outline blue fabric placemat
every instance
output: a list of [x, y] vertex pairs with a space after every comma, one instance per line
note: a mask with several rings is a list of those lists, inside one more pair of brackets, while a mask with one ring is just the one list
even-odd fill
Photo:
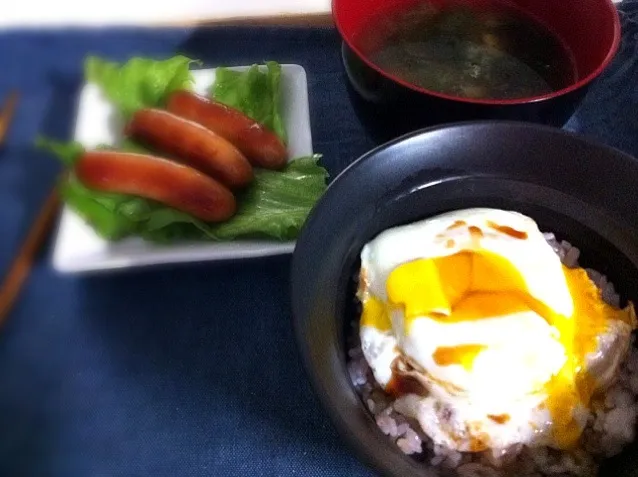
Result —
[[[373, 475], [345, 447], [315, 398], [300, 365], [292, 333], [289, 306], [289, 256], [221, 264], [201, 264], [88, 277], [59, 276], [51, 270], [46, 246], [0, 336], [0, 476], [55, 477], [116, 476], [299, 476], [316, 477]], [[0, 97], [16, 86], [23, 94], [7, 144], [0, 152], [0, 273], [4, 273], [26, 230], [54, 182], [58, 164], [31, 148], [37, 133], [68, 139], [71, 134], [83, 58], [92, 53], [123, 61], [133, 55], [167, 56], [179, 52], [202, 59], [209, 65], [246, 64], [271, 59], [303, 65], [308, 73], [314, 149], [322, 154], [332, 177], [374, 144], [362, 128], [348, 100], [340, 60], [338, 35], [331, 29], [239, 28], [156, 30], [109, 29], [90, 31], [20, 32], [0, 34]], [[638, 67], [636, 61], [638, 1], [624, 2], [624, 39], [621, 52], [567, 127], [637, 155], [638, 151]]]

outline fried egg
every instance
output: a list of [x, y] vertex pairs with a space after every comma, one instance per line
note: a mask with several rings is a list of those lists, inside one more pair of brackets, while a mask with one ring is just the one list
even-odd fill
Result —
[[363, 353], [378, 383], [398, 398], [395, 405], [399, 411], [418, 420], [425, 433], [436, 443], [461, 452], [505, 448], [513, 444], [547, 445], [566, 450], [578, 441], [596, 393], [611, 383], [628, 348], [636, 320], [632, 303], [622, 310], [608, 305], [583, 268], [566, 268], [532, 219], [517, 212], [483, 208], [456, 211], [382, 232], [362, 249], [358, 296], [363, 305], [360, 332]]

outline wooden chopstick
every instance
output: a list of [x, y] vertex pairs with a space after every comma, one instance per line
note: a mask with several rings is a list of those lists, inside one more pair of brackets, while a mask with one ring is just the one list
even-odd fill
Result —
[[0, 145], [4, 142], [9, 126], [13, 118], [15, 111], [16, 106], [19, 98], [19, 93], [15, 90], [9, 94], [5, 100], [0, 113]]
[[42, 243], [46, 237], [58, 209], [59, 201], [57, 190], [55, 187], [48, 197], [31, 227], [23, 244], [13, 262], [4, 280], [0, 289], [0, 326], [4, 323], [14, 303], [17, 298], [30, 271], [35, 257]]
[[[11, 308], [18, 296], [31, 268], [34, 259], [49, 229], [58, 207], [59, 199], [55, 188], [50, 194], [28, 232], [25, 240], [9, 269], [0, 289], [0, 325], [3, 324]], [[15, 111], [19, 96], [17, 91], [13, 91], [6, 99], [0, 113], [0, 146], [4, 141]]]

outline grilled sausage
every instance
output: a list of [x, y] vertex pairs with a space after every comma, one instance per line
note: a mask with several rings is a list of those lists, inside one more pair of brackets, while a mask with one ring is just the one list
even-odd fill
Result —
[[210, 176], [219, 180], [231, 188], [239, 188], [245, 186], [253, 180], [253, 171], [251, 165], [241, 152], [225, 139], [197, 123], [173, 114], [167, 111], [156, 109], [141, 109], [136, 112], [126, 127], [125, 133], [147, 144], [160, 152], [166, 153], [177, 160], [193, 167]]
[[175, 114], [196, 122], [211, 130], [229, 141], [243, 153], [254, 166], [271, 169], [281, 169], [287, 162], [287, 151], [285, 146], [274, 133], [236, 109], [188, 91], [181, 90], [173, 93], [168, 100], [167, 109]]
[[99, 191], [129, 194], [154, 200], [208, 222], [219, 222], [229, 219], [236, 211], [236, 201], [231, 191], [219, 182], [190, 167], [165, 159], [149, 155], [106, 151], [88, 151], [80, 157], [75, 166], [75, 173], [79, 180], [88, 187]]

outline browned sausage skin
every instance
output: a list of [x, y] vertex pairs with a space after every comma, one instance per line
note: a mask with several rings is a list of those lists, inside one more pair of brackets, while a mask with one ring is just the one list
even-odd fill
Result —
[[253, 165], [264, 168], [273, 169], [280, 169], [287, 164], [287, 151], [285, 146], [274, 133], [236, 109], [185, 90], [173, 92], [168, 100], [167, 109], [175, 114], [196, 122], [211, 130], [229, 141], [243, 153]]
[[227, 220], [236, 213], [236, 201], [231, 191], [222, 184], [192, 168], [172, 161], [150, 155], [105, 151], [88, 151], [80, 157], [75, 166], [75, 174], [82, 183], [88, 187], [99, 191], [129, 194], [154, 200], [208, 222], [219, 222]]
[[197, 123], [163, 110], [155, 109], [142, 109], [135, 112], [125, 129], [125, 134], [133, 137], [161, 152], [167, 153], [176, 159], [201, 171], [220, 181], [231, 188], [239, 188], [248, 185], [253, 179], [253, 173], [252, 166], [239, 150], [225, 139]]

